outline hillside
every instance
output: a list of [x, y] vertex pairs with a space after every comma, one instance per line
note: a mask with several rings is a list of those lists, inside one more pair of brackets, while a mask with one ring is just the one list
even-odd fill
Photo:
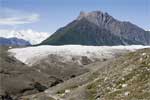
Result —
[[[142, 50], [138, 50], [138, 51], [126, 54], [116, 59], [110, 60], [106, 62], [102, 63], [98, 62], [87, 66], [87, 68], [91, 68], [94, 67], [95, 69], [89, 72], [77, 77], [67, 81], [54, 87], [50, 88], [44, 92], [42, 93], [29, 96], [22, 97], [23, 99], [34, 100], [32, 99], [41, 100], [91, 100], [140, 100], [149, 100], [150, 98], [150, 84], [149, 86], [150, 80], [150, 49], [144, 49]], [[54, 99], [49, 99], [52, 98]]]
[[[0, 46], [0, 100], [19, 100], [20, 96], [24, 96], [33, 94], [41, 92], [48, 88], [67, 80], [73, 77], [75, 77], [82, 74], [89, 71], [88, 70], [88, 69], [83, 67], [76, 64], [70, 63], [62, 63], [58, 61], [53, 58], [51, 63], [47, 61], [50, 59], [46, 60], [43, 59], [43, 62], [38, 63], [34, 66], [29, 66], [18, 60], [14, 57], [8, 52], [6, 51], [10, 48], [6, 46]], [[54, 62], [55, 60], [55, 64]]]
[[[111, 80], [111, 76], [116, 81], [117, 81], [116, 77], [121, 77], [122, 71], [123, 73], [125, 67], [127, 68], [132, 67], [132, 62], [127, 61], [132, 61], [133, 57], [137, 58], [137, 55], [133, 55], [133, 53], [128, 54], [129, 55], [131, 54], [132, 58], [127, 57], [129, 56], [123, 56], [127, 53], [139, 50], [139, 49], [150, 48], [149, 46], [139, 46], [135, 45], [129, 46], [91, 46], [71, 45], [66, 45], [62, 46], [39, 46], [20, 48], [16, 48], [10, 49], [6, 53], [7, 49], [2, 51], [1, 59], [2, 64], [1, 68], [7, 71], [4, 73], [14, 73], [12, 74], [7, 74], [12, 78], [7, 79], [6, 75], [2, 81], [6, 84], [6, 81], [11, 81], [5, 86], [8, 91], [17, 90], [17, 93], [9, 92], [10, 96], [13, 97], [19, 94], [18, 99], [21, 95], [24, 98], [28, 97], [29, 94], [33, 100], [34, 94], [38, 96], [38, 100], [49, 100], [50, 97], [55, 99], [62, 100], [59, 98], [66, 100], [72, 98], [76, 100], [84, 98], [83, 100], [90, 100], [88, 96], [84, 96], [84, 92], [82, 88], [89, 84], [95, 80], [97, 80], [98, 76], [104, 78], [110, 78], [107, 84], [110, 84]], [[13, 79], [15, 79], [15, 83], [18, 84], [21, 80], [22, 84], [21, 87], [17, 87], [21, 85], [13, 85], [14, 83]], [[8, 58], [12, 61], [11, 64], [6, 58]], [[11, 66], [12, 70], [8, 70], [10, 64]], [[139, 62], [136, 63], [136, 59], [134, 64], [139, 65]], [[48, 89], [43, 94], [44, 89]], [[102, 72], [105, 75], [101, 76]], [[22, 93], [18, 92], [19, 91], [23, 91]], [[142, 55], [147, 55], [147, 53], [146, 53]], [[75, 92], [74, 89], [78, 89]], [[30, 75], [33, 77], [28, 77]], [[38, 87], [36, 86], [38, 82]], [[124, 62], [126, 62], [125, 64], [124, 66]], [[123, 67], [121, 67], [122, 65], [123, 63]], [[140, 52], [138, 51], [137, 54]], [[19, 63], [24, 62], [21, 64]], [[40, 91], [39, 89], [40, 86]], [[42, 91], [41, 89], [42, 86]]]
[[49, 82], [50, 85], [52, 83], [52, 79], [50, 79], [48, 75], [40, 73], [39, 71], [33, 68], [29, 68], [28, 66], [14, 58], [15, 57], [10, 57], [8, 52], [6, 52], [8, 49], [9, 48], [5, 46], [5, 47], [0, 46], [0, 100], [15, 100], [19, 97], [25, 95], [33, 94], [34, 93], [38, 93], [40, 91], [44, 91], [48, 85], [48, 84], [45, 83]]
[[52, 35], [41, 43], [43, 45], [62, 45], [71, 44], [90, 45], [97, 45], [99, 46], [106, 45], [110, 46], [115, 45], [122, 45], [141, 44], [146, 45], [150, 44], [150, 34], [141, 28], [129, 22], [118, 21], [118, 20], [109, 15], [109, 14], [98, 11], [92, 11], [94, 12], [84, 13], [86, 12], [81, 12], [77, 19], [76, 19], [64, 27], [59, 29]]

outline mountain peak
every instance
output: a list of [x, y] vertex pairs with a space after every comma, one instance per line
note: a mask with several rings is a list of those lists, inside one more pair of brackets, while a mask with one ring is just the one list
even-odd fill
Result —
[[83, 18], [92, 17], [103, 17], [104, 16], [111, 17], [107, 12], [103, 13], [105, 12], [97, 11], [87, 12], [81, 11], [77, 19], [79, 20]]
[[81, 20], [83, 18], [87, 16], [87, 13], [83, 11], [81, 11], [77, 19], [77, 20]]
[[76, 20], [72, 22], [66, 26], [62, 28], [57, 31], [51, 36], [47, 39], [42, 42], [41, 44], [58, 45], [73, 44], [92, 45], [120, 45], [139, 44], [146, 44], [144, 45], [150, 44], [150, 34], [146, 34], [149, 33], [144, 31], [144, 30], [129, 22], [126, 22], [120, 21], [116, 19], [107, 13], [104, 13], [100, 11], [84, 12], [82, 11]]
[[96, 11], [88, 12], [81, 11], [79, 16], [78, 16], [77, 20], [81, 20], [83, 18], [92, 17], [90, 16], [96, 17], [100, 15], [104, 14], [104, 13], [100, 11]]
[[114, 21], [114, 18], [107, 13], [106, 12], [104, 13], [100, 11], [94, 11], [86, 13], [86, 12], [81, 11], [80, 14], [77, 19], [79, 21], [83, 19], [83, 18], [89, 21], [90, 22], [91, 22], [98, 26], [103, 26], [111, 21]]

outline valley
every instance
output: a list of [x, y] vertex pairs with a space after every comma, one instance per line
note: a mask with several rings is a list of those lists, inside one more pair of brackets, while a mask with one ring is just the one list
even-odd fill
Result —
[[[126, 95], [130, 95], [128, 94], [131, 93], [129, 98], [133, 98], [135, 94], [135, 99], [139, 99], [141, 94], [141, 98], [149, 98], [148, 93], [149, 95], [149, 80], [148, 78], [150, 74], [149, 71], [149, 49], [143, 49], [146, 48], [150, 48], [149, 46], [114, 46], [110, 47], [104, 46], [97, 47], [97, 46], [66, 45], [64, 46], [49, 46], [27, 47], [23, 47], [19, 48], [13, 47], [10, 50], [7, 46], [5, 47], [1, 47], [1, 54], [0, 58], [1, 66], [0, 74], [1, 78], [1, 89], [0, 94], [4, 99], [1, 100], [7, 100], [6, 98], [11, 97], [11, 100], [17, 99], [18, 100], [54, 100], [89, 100], [110, 99], [114, 100], [122, 98], [126, 99]], [[138, 89], [134, 91], [143, 91], [143, 93], [133, 93], [134, 89]], [[141, 86], [140, 88], [136, 88], [136, 86]], [[143, 90], [145, 86], [148, 89]], [[25, 55], [28, 54], [28, 56]]]
[[149, 92], [150, 86], [149, 87], [150, 79], [149, 81], [150, 73], [150, 60], [150, 54], [149, 49], [143, 49], [135, 52], [129, 53], [112, 60], [110, 60], [104, 63], [99, 62], [94, 64], [88, 65], [91, 67], [96, 66], [94, 70], [66, 81], [66, 82], [59, 84], [53, 87], [46, 90], [42, 93], [29, 96], [25, 96], [21, 98], [25, 99], [23, 98], [30, 100], [36, 99], [37, 100], [49, 100], [50, 98], [54, 98], [51, 100], [102, 100], [121, 100], [119, 99], [128, 100], [143, 100], [141, 99], [149, 100], [150, 98], [150, 90]]
[[[0, 100], [150, 100], [150, 27], [148, 21], [149, 16], [148, 12], [150, 3], [148, 0], [71, 0], [0, 0]], [[100, 11], [99, 9], [106, 11], [107, 12]]]

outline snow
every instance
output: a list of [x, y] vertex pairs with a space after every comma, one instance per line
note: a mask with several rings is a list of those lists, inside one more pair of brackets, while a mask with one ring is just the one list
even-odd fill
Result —
[[23, 30], [18, 31], [16, 30], [5, 30], [1, 29], [0, 32], [0, 37], [7, 38], [12, 38], [16, 37], [14, 38], [22, 39], [28, 41], [32, 44], [35, 45], [33, 44], [38, 44], [42, 42], [44, 40], [50, 36], [50, 34], [45, 32], [38, 32], [31, 30], [33, 29]]
[[57, 55], [63, 57], [63, 60], [66, 61], [71, 61], [73, 57], [79, 57], [78, 60], [80, 60], [80, 57], [85, 56], [92, 60], [97, 59], [107, 58], [111, 58], [117, 55], [118, 54], [124, 53], [128, 51], [134, 51], [138, 49], [146, 48], [150, 48], [150, 46], [135, 45], [127, 46], [91, 46], [73, 45], [68, 45], [58, 46], [42, 45], [43, 46], [28, 47], [24, 48], [20, 48], [10, 49], [9, 52], [15, 57], [19, 60], [26, 64], [30, 65], [30, 66], [40, 60], [47, 57], [48, 55], [52, 54]]

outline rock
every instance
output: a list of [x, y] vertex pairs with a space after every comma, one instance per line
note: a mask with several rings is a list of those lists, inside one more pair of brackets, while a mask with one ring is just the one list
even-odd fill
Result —
[[142, 53], [142, 56], [145, 56], [146, 54], [147, 53]]
[[125, 96], [127, 96], [131, 93], [127, 91], [127, 92], [124, 93]]
[[68, 89], [64, 91], [66, 92], [65, 93], [67, 94], [71, 92], [72, 91]]
[[122, 88], [128, 87], [127, 86], [128, 84], [122, 84]]

